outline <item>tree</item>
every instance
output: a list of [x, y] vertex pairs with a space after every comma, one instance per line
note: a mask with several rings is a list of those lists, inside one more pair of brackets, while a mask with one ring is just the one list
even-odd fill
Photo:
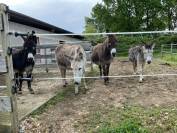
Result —
[[177, 1], [175, 0], [102, 0], [102, 3], [98, 3], [92, 8], [91, 17], [87, 19], [86, 20], [86, 25], [88, 25], [90, 20], [92, 21], [92, 25], [94, 25], [96, 29], [97, 32], [105, 32], [107, 28], [111, 31], [130, 31], [151, 30], [163, 30], [167, 28], [170, 30], [174, 29], [176, 27], [177, 17]]
[[162, 0], [162, 4], [164, 9], [163, 12], [163, 17], [164, 17], [167, 24], [167, 28], [170, 30], [175, 30], [173, 29], [177, 27], [176, 22], [177, 24], [177, 22], [176, 18], [177, 20], [177, 1], [175, 0]]

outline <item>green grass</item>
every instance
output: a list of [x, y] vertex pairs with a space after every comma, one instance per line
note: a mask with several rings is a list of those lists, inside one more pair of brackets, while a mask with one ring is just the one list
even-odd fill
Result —
[[177, 62], [177, 54], [172, 54], [174, 55], [168, 54], [164, 54], [162, 58], [162, 60], [163, 60], [171, 62]]
[[97, 107], [97, 109], [92, 110], [92, 111], [89, 115], [88, 113], [87, 119], [86, 119], [79, 124], [84, 128], [86, 132], [90, 133], [94, 132], [99, 133], [156, 133], [177, 132], [177, 114], [176, 107], [171, 106], [167, 107], [157, 107], [145, 108], [138, 106], [125, 106], [124, 108], [106, 107]]

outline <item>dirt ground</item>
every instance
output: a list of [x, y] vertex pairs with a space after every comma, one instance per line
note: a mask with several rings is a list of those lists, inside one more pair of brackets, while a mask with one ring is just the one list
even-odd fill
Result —
[[[103, 80], [99, 79], [100, 80], [96, 80], [91, 84], [89, 84], [89, 89], [86, 94], [82, 94], [82, 93], [77, 96], [75, 96], [71, 93], [67, 95], [65, 99], [49, 109], [45, 112], [35, 118], [28, 118], [21, 123], [24, 127], [26, 132], [41, 132], [64, 133], [85, 132], [84, 128], [77, 128], [75, 127], [81, 119], [86, 119], [85, 117], [90, 111], [95, 109], [100, 106], [110, 106], [121, 107], [126, 104], [131, 105], [138, 105], [146, 107], [155, 106], [163, 106], [171, 104], [172, 105], [177, 103], [177, 86], [176, 77], [171, 76], [167, 77], [166, 76], [162, 77], [145, 77], [143, 83], [139, 83], [138, 78], [126, 78], [110, 79], [110, 83], [106, 87], [103, 83]], [[146, 65], [145, 70], [145, 74], [173, 73], [177, 73], [177, 67], [166, 64], [157, 60], [155, 60], [152, 64]], [[115, 59], [111, 66], [110, 71], [110, 75], [128, 75], [132, 74], [132, 68], [131, 63], [126, 61], [125, 59], [121, 60]], [[42, 83], [38, 83], [38, 86], [42, 85]], [[49, 83], [50, 81], [46, 81]]]
[[[35, 68], [33, 74], [34, 80], [32, 83], [32, 88], [34, 89], [35, 93], [36, 94], [30, 94], [27, 88], [27, 83], [25, 82], [23, 82], [23, 89], [22, 87], [23, 94], [17, 95], [18, 114], [19, 119], [23, 118], [24, 116], [28, 114], [33, 110], [40, 106], [56, 94], [61, 87], [61, 81], [59, 80], [35, 80], [35, 78], [44, 77], [44, 78], [49, 77], [52, 75], [54, 77], [59, 77], [59, 72], [57, 68], [50, 70], [49, 73], [46, 73], [44, 68]], [[5, 77], [6, 76], [2, 75], [0, 77], [0, 85], [5, 85]], [[3, 91], [0, 91], [0, 95], [2, 95], [7, 92]]]
[[[45, 112], [33, 118], [30, 117], [25, 119], [21, 124], [26, 133], [37, 133], [41, 132], [62, 133], [82, 133], [87, 131], [81, 126], [77, 126], [82, 119], [87, 119], [86, 117], [91, 111], [95, 111], [100, 106], [107, 106], [122, 107], [125, 105], [136, 105], [146, 107], [153, 107], [151, 106], [162, 107], [168, 105], [175, 105], [177, 102], [177, 86], [176, 77], [172, 76], [165, 77], [145, 77], [143, 83], [138, 83], [138, 77], [128, 78], [111, 78], [109, 85], [105, 86], [102, 79], [95, 80], [89, 85], [89, 89], [86, 94], [80, 93], [79, 95], [75, 96], [72, 91], [69, 91], [63, 100], [50, 108]], [[177, 67], [166, 64], [158, 60], [154, 60], [153, 64], [146, 65], [144, 74], [177, 73]], [[110, 71], [110, 75], [129, 75], [133, 73], [131, 63], [124, 59], [115, 59], [111, 65]], [[41, 95], [38, 94], [42, 93], [47, 96], [50, 90], [59, 90], [59, 81], [36, 81], [34, 84], [34, 88], [39, 88], [36, 89], [35, 100], [40, 99]], [[49, 75], [44, 73], [40, 73], [40, 71], [36, 71], [36, 76], [39, 75], [43, 77], [57, 76], [56, 70], [53, 70]], [[25, 91], [23, 96], [18, 97], [19, 101], [25, 103], [28, 95], [30, 94], [25, 95]], [[25, 105], [23, 108], [26, 108], [26, 103]], [[35, 104], [34, 102], [30, 104]]]
[[48, 73], [45, 72], [45, 69], [36, 69], [35, 68], [33, 78], [34, 76], [34, 80], [32, 83], [32, 87], [35, 92], [35, 94], [30, 94], [27, 88], [27, 83], [24, 82], [23, 94], [17, 96], [18, 114], [20, 119], [24, 117], [25, 115], [29, 113], [33, 110], [40, 106], [48, 100], [55, 95], [56, 95], [57, 91], [61, 88], [61, 81], [59, 80], [35, 80], [35, 78], [42, 77], [46, 78], [51, 76], [52, 75], [54, 77], [58, 77], [59, 75], [59, 71], [58, 73], [57, 69], [54, 71], [52, 70]]

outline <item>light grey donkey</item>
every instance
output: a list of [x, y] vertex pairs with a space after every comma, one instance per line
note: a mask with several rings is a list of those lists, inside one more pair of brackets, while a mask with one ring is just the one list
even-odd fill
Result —
[[143, 80], [143, 74], [144, 66], [147, 62], [147, 64], [151, 64], [153, 56], [153, 49], [155, 46], [156, 45], [152, 43], [148, 44], [144, 43], [144, 44], [140, 46], [136, 46], [132, 48], [129, 49], [129, 61], [131, 61], [133, 66], [134, 74], [140, 74], [140, 77], [139, 82], [142, 82]]

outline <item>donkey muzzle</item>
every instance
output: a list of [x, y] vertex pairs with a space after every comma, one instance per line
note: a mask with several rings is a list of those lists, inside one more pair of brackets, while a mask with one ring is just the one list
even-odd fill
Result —
[[116, 55], [116, 53], [112, 53], [112, 56], [115, 57]]
[[114, 48], [112, 49], [111, 50], [111, 54], [114, 58], [116, 55], [116, 49]]
[[147, 64], [151, 64], [151, 61], [147, 61]]
[[79, 83], [77, 82], [73, 83], [76, 85], [79, 85]]
[[34, 61], [34, 57], [32, 53], [28, 53], [27, 59], [28, 58], [29, 59], [33, 59]]

